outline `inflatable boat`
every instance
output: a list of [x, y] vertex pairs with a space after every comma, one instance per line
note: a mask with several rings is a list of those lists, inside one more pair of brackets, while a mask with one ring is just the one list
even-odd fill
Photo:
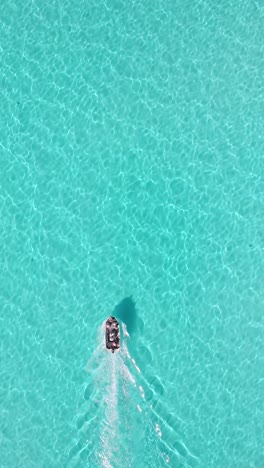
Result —
[[111, 352], [114, 353], [115, 351], [119, 351], [120, 347], [120, 335], [119, 324], [116, 318], [112, 316], [111, 316], [106, 320], [105, 329], [105, 333], [106, 349]]

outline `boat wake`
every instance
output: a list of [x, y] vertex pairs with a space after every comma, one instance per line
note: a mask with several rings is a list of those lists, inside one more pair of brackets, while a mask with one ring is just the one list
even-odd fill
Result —
[[84, 389], [84, 400], [80, 408], [75, 423], [77, 430], [77, 437], [67, 456], [66, 466], [70, 468], [74, 467], [131, 468], [138, 466], [152, 467], [179, 466], [193, 467], [197, 465], [198, 459], [188, 451], [186, 447], [178, 442], [179, 436], [166, 420], [167, 418], [160, 415], [158, 400], [156, 400], [151, 385], [143, 376], [137, 363], [130, 355], [127, 344], [129, 336], [123, 323], [122, 326], [122, 342], [120, 352], [112, 354], [105, 350], [105, 325], [101, 324], [98, 334], [98, 346], [87, 363], [88, 379]]

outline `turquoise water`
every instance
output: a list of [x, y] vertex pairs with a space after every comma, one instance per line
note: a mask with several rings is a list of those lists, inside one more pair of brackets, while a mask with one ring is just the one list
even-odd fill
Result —
[[[264, 369], [263, 310], [264, 227], [263, 46], [264, 9], [261, 1], [169, 1], [38, 1], [3, 1], [0, 7], [1, 96], [0, 117], [0, 208], [1, 212], [0, 301], [1, 339], [0, 430], [0, 465], [4, 468], [107, 467], [118, 468], [173, 467], [262, 468], [264, 464]], [[113, 356], [103, 351], [103, 322], [117, 305], [131, 337], [123, 336], [121, 353]]]

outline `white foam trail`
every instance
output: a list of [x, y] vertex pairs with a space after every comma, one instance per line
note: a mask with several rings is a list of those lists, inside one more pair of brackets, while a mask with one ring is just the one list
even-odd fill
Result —
[[[151, 429], [152, 436], [157, 439], [156, 447], [169, 465], [177, 458], [178, 462], [187, 467], [187, 460], [176, 448], [169, 445], [166, 441], [166, 432], [172, 440], [180, 439], [177, 433], [157, 411], [146, 399], [144, 387], [149, 392], [154, 390], [142, 374], [139, 367], [128, 351], [127, 341], [130, 337], [124, 324], [122, 324], [123, 334], [120, 351], [112, 354], [105, 349], [105, 321], [98, 329], [98, 345], [87, 365], [87, 369], [91, 375], [91, 392], [87, 392], [92, 396], [87, 400], [89, 405], [91, 400], [95, 405], [96, 423], [89, 427], [90, 443], [100, 440], [100, 447], [96, 454], [97, 464], [103, 468], [114, 468], [116, 464], [116, 455], [118, 454], [120, 466], [133, 466], [133, 452], [132, 448], [135, 441], [135, 434], [126, 430], [126, 442], [120, 435], [120, 428], [130, 428], [131, 416], [135, 425], [135, 420], [131, 411], [131, 403], [139, 417], [138, 421], [144, 420]], [[188, 457], [198, 459], [181, 443]], [[93, 423], [93, 418], [82, 427], [88, 435], [87, 426]], [[130, 372], [131, 364], [136, 371], [137, 377]], [[132, 392], [133, 387], [137, 393], [132, 399]], [[119, 407], [120, 403], [123, 410], [119, 415]], [[160, 443], [164, 445], [162, 449]]]
[[112, 468], [112, 460], [114, 456], [114, 453], [118, 439], [119, 418], [118, 411], [118, 375], [116, 371], [117, 369], [117, 355], [114, 354], [108, 355], [109, 361], [108, 363], [109, 367], [108, 378], [109, 376], [109, 383], [107, 386], [107, 394], [105, 402], [106, 404], [106, 410], [104, 426], [102, 432], [100, 436], [102, 443], [102, 452], [101, 456], [102, 466], [105, 468]]
[[[177, 436], [174, 429], [169, 425], [167, 421], [162, 418], [152, 406], [148, 404], [148, 408], [155, 418], [162, 423], [162, 424], [170, 433], [174, 433], [175, 436]], [[140, 377], [143, 381], [147, 388], [150, 388], [149, 384], [146, 380], [141, 373], [140, 369], [137, 365], [135, 359], [132, 358], [128, 350], [126, 343], [124, 343], [124, 354], [132, 363], [134, 367], [140, 375]], [[162, 441], [168, 451], [172, 453], [182, 462], [186, 462], [185, 458], [173, 447], [170, 447], [163, 438]], [[192, 453], [190, 451], [181, 440], [181, 444], [185, 450], [189, 457], [199, 461], [199, 459]], [[142, 399], [146, 401], [145, 397], [145, 393], [142, 384], [137, 386]], [[158, 423], [155, 423], [155, 431], [160, 439], [162, 436], [162, 432]], [[142, 412], [141, 406], [137, 405], [138, 412]], [[167, 464], [169, 458], [165, 453]]]
[[130, 339], [130, 336], [127, 330], [127, 329], [126, 325], [122, 322], [122, 329], [124, 337], [129, 337]]
[[[92, 399], [103, 411], [98, 429], [99, 433], [100, 447], [96, 455], [100, 466], [104, 468], [114, 468], [116, 461], [116, 454], [118, 453], [120, 463], [124, 455], [120, 449], [121, 439], [119, 435], [119, 430], [121, 422], [118, 408], [121, 401], [125, 404], [129, 401], [131, 385], [136, 388], [136, 381], [124, 361], [126, 354], [125, 340], [130, 337], [122, 323], [124, 336], [121, 345], [121, 350], [117, 353], [109, 353], [105, 347], [105, 322], [99, 327], [98, 334], [98, 345], [87, 365], [87, 369], [92, 375], [92, 385], [94, 388], [92, 395]], [[124, 466], [127, 465], [127, 463], [123, 463]]]
[[110, 358], [110, 379], [111, 379], [108, 391], [108, 397], [106, 401], [109, 410], [108, 413], [108, 419], [109, 417], [108, 423], [112, 428], [112, 429], [116, 427], [116, 423], [118, 420], [118, 411], [117, 407], [118, 397], [118, 376], [116, 371], [117, 363], [116, 361], [117, 357], [114, 353], [109, 356]]

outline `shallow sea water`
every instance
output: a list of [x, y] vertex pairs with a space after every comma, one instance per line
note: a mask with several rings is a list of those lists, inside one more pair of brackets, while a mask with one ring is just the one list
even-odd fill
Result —
[[[261, 1], [195, 1], [187, 3], [161, 0], [151, 2], [97, 1], [13, 1], [0, 4], [1, 101], [0, 112], [0, 208], [1, 215], [0, 296], [1, 369], [0, 374], [0, 465], [4, 468], [95, 467], [120, 468], [170, 467], [262, 468], [264, 464], [264, 339], [263, 293], [264, 243], [264, 175], [263, 50], [264, 7]], [[112, 356], [103, 350], [103, 322], [113, 312], [123, 323], [122, 351]]]

